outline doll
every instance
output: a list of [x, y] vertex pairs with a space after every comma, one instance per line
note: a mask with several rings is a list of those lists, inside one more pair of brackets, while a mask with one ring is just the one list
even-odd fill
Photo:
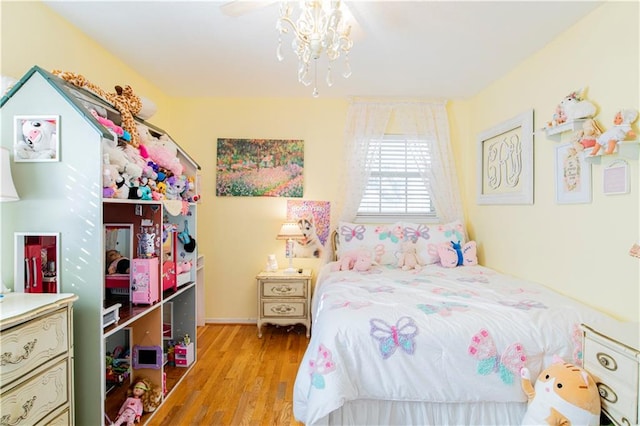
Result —
[[615, 150], [618, 143], [628, 137], [635, 138], [635, 134], [631, 128], [631, 124], [637, 119], [638, 113], [635, 109], [624, 109], [617, 112], [614, 118], [614, 127], [606, 131], [598, 137], [591, 153], [592, 156], [597, 155], [601, 148], [605, 149], [605, 154], [612, 154]]
[[124, 423], [128, 426], [132, 426], [139, 421], [143, 411], [143, 402], [142, 398], [149, 389], [147, 385], [144, 381], [135, 381], [133, 387], [133, 388], [128, 391], [129, 396], [128, 397], [123, 404], [120, 409], [114, 425], [118, 426]]
[[130, 271], [130, 260], [122, 255], [119, 251], [111, 249], [113, 250], [107, 250], [106, 255], [107, 273], [108, 275], [115, 274], [128, 274]]
[[140, 421], [140, 418], [143, 412], [152, 412], [158, 407], [161, 401], [162, 395], [159, 389], [148, 379], [143, 377], [139, 377], [134, 380], [127, 392], [128, 397], [123, 404], [120, 409], [114, 425], [126, 424], [127, 426], [131, 426]]

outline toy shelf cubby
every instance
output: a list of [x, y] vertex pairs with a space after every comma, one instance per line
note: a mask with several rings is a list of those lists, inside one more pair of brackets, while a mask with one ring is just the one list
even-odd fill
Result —
[[[2, 204], [1, 234], [6, 235], [35, 232], [59, 235], [59, 251], [57, 292], [74, 293], [79, 297], [74, 306], [74, 371], [69, 372], [75, 383], [74, 424], [110, 425], [124, 400], [131, 379], [139, 375], [147, 377], [164, 391], [161, 404], [190, 369], [161, 365], [157, 368], [127, 368], [117, 361], [118, 375], [114, 375], [112, 359], [106, 357], [118, 347], [118, 357], [126, 356], [136, 346], [164, 348], [163, 329], [164, 310], [172, 310], [174, 340], [179, 341], [187, 334], [197, 349], [197, 307], [203, 294], [197, 283], [203, 272], [197, 268], [199, 257], [197, 247], [188, 250], [173, 237], [188, 224], [190, 234], [197, 240], [197, 203], [186, 200], [151, 200], [103, 198], [103, 144], [114, 140], [114, 135], [89, 112], [93, 105], [108, 111], [108, 118], [119, 125], [122, 121], [119, 112], [111, 105], [87, 90], [77, 87], [34, 65], [0, 100], [0, 144], [13, 152], [14, 129], [20, 117], [56, 116], [59, 126], [58, 157], [52, 161], [12, 161], [11, 172], [20, 198], [18, 202]], [[134, 277], [123, 277], [125, 284], [115, 283], [115, 290], [106, 287], [105, 224], [119, 224], [131, 229], [129, 237], [118, 242], [132, 260], [141, 254], [138, 234], [152, 231], [157, 239], [152, 253], [144, 253], [151, 258], [157, 257], [156, 279], [147, 282], [159, 296], [152, 304], [132, 303], [131, 293]], [[0, 259], [3, 282], [11, 287], [16, 258], [10, 237], [0, 240], [2, 251]], [[200, 166], [176, 143], [178, 161], [184, 166], [183, 174], [194, 179], [196, 187]], [[191, 262], [193, 267], [181, 277], [180, 286], [166, 284], [172, 279], [171, 268], [178, 260]], [[163, 130], [135, 117], [137, 124], [145, 126], [154, 134], [165, 136], [174, 143]], [[153, 414], [143, 414], [140, 424], [145, 424]], [[168, 238], [174, 244], [164, 245]]]

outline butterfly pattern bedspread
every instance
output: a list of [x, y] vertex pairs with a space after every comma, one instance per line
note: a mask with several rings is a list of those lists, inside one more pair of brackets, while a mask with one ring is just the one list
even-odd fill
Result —
[[434, 264], [417, 271], [405, 271], [389, 266], [379, 266], [366, 273], [347, 271], [333, 272], [325, 265], [318, 278], [312, 302], [312, 337], [298, 372], [294, 389], [294, 415], [300, 421], [311, 425], [347, 401], [356, 399], [443, 402], [526, 402], [526, 397], [520, 386], [519, 369], [526, 364], [533, 378], [550, 363], [554, 353], [571, 362], [581, 364], [581, 336], [579, 326], [583, 321], [595, 324], [612, 319], [576, 301], [554, 292], [543, 286], [495, 272], [482, 266], [467, 266], [450, 269]]

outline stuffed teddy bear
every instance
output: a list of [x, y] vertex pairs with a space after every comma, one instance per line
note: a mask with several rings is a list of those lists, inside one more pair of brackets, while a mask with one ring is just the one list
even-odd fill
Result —
[[596, 143], [597, 138], [602, 134], [602, 131], [596, 120], [592, 119], [587, 119], [582, 125], [582, 129], [575, 132], [572, 140], [572, 144], [577, 152], [581, 152], [585, 149], [594, 147]]
[[420, 270], [422, 265], [422, 262], [417, 252], [417, 246], [415, 242], [411, 241], [406, 241], [402, 243], [401, 250], [398, 261], [397, 267], [401, 268], [406, 271], [411, 269]]
[[525, 415], [522, 421], [523, 425], [599, 425], [601, 405], [599, 392], [594, 380], [586, 371], [579, 367], [565, 362], [559, 356], [554, 356], [553, 363], [539, 375], [534, 388], [530, 380], [530, 372], [525, 366], [521, 370], [521, 384], [529, 402]]

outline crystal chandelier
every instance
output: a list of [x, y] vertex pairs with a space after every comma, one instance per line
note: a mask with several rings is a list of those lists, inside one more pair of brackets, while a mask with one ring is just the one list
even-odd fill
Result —
[[313, 81], [314, 85], [313, 96], [318, 97], [317, 80], [317, 61], [325, 51], [329, 61], [326, 79], [328, 86], [332, 86], [331, 63], [340, 57], [342, 51], [345, 57], [345, 67], [342, 76], [347, 79], [351, 74], [348, 54], [354, 42], [349, 38], [351, 26], [344, 23], [340, 1], [301, 1], [301, 13], [299, 18], [294, 22], [291, 16], [293, 11], [291, 5], [287, 2], [281, 4], [280, 15], [275, 27], [279, 33], [277, 55], [279, 62], [284, 59], [282, 52], [282, 34], [287, 34], [291, 28], [294, 34], [292, 47], [298, 57], [298, 80], [307, 87], [312, 83], [311, 79], [310, 66], [313, 65]]

